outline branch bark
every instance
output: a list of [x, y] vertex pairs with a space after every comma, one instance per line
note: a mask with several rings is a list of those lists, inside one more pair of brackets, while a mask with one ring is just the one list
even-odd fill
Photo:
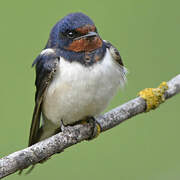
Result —
[[[2, 178], [16, 172], [17, 171], [28, 167], [39, 162], [40, 161], [49, 157], [56, 153], [62, 152], [65, 149], [84, 140], [89, 138], [92, 132], [93, 125], [92, 123], [84, 124], [84, 125], [80, 124], [73, 126], [68, 126], [64, 131], [53, 136], [30, 147], [24, 149], [13, 153], [7, 156], [0, 159], [0, 178]], [[146, 101], [139, 97], [134, 99], [108, 112], [101, 116], [96, 119], [102, 128], [102, 132], [112, 128], [117, 125], [126, 120], [138, 114], [145, 112], [146, 108]], [[170, 98], [180, 92], [180, 74], [179, 74], [167, 83], [169, 88], [165, 93], [165, 99]]]

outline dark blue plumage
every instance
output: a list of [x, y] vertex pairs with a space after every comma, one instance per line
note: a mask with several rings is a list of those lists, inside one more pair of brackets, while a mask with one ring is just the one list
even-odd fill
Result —
[[49, 79], [47, 78], [51, 78], [48, 76], [52, 73], [53, 69], [55, 72], [57, 61], [59, 61], [59, 54], [56, 54], [54, 50], [54, 52], [50, 54], [40, 54], [36, 59], [34, 63], [35, 65], [36, 63], [36, 79], [35, 84], [37, 89], [35, 97], [35, 100], [39, 99], [38, 98], [38, 94], [43, 94], [40, 92], [45, 90], [43, 89], [46, 88], [46, 81], [47, 83]]
[[[63, 19], [56, 23], [56, 25], [52, 28], [48, 42], [46, 46], [45, 45], [45, 49], [52, 48], [54, 49], [57, 56], [60, 56], [71, 62], [76, 61], [81, 63], [85, 65], [85, 66], [89, 66], [93, 64], [95, 61], [94, 57], [97, 55], [101, 59], [102, 59], [104, 55], [106, 50], [105, 44], [102, 40], [102, 46], [99, 48], [95, 49], [95, 50], [88, 53], [90, 59], [87, 62], [86, 59], [86, 52], [84, 51], [80, 52], [76, 52], [68, 50], [64, 47], [68, 47], [68, 45], [72, 43], [73, 39], [68, 38], [63, 36], [63, 32], [64, 33], [68, 31], [73, 30], [86, 25], [94, 25], [93, 21], [87, 16], [85, 14], [81, 13], [73, 13], [64, 17]], [[33, 63], [33, 66], [37, 63], [40, 58], [38, 57], [40, 56], [38, 56]], [[41, 57], [41, 58], [45, 58], [46, 60], [46, 57]], [[44, 63], [46, 62], [45, 60]]]
[[94, 25], [93, 21], [87, 16], [85, 14], [81, 13], [73, 13], [66, 16], [55, 24], [55, 25], [52, 29], [50, 35], [49, 40], [46, 46], [46, 48], [52, 48], [56, 47], [65, 49], [64, 48], [65, 46], [69, 46], [67, 45], [72, 42], [72, 40], [64, 38], [62, 34], [69, 30], [73, 30], [77, 28], [82, 27], [89, 24], [90, 25]]

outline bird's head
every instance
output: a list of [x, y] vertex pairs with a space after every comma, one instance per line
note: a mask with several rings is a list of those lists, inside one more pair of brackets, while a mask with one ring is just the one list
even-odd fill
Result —
[[93, 22], [89, 17], [82, 13], [73, 13], [66, 16], [58, 22], [57, 23], [53, 28], [50, 34], [50, 37], [47, 46], [49, 48], [59, 48], [75, 52], [87, 52], [92, 51], [101, 47], [103, 43], [101, 39], [98, 34], [97, 30]]

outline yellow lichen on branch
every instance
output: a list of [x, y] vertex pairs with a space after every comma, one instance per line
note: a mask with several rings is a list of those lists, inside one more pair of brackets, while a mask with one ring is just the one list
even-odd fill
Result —
[[162, 82], [157, 88], [147, 88], [139, 92], [138, 95], [142, 98], [146, 100], [146, 112], [151, 111], [149, 110], [154, 109], [158, 107], [161, 103], [165, 101], [164, 92], [165, 94], [165, 92], [168, 88], [168, 86], [166, 82]]

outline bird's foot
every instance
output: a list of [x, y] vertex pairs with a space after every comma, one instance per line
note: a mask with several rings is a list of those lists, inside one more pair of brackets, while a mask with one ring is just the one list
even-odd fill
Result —
[[87, 118], [81, 121], [80, 123], [83, 124], [92, 123], [93, 125], [92, 129], [92, 133], [90, 137], [87, 139], [85, 139], [89, 141], [94, 139], [97, 137], [98, 137], [101, 132], [101, 127], [99, 123], [98, 123], [94, 117], [87, 117]]
[[146, 101], [146, 112], [151, 111], [149, 110], [154, 109], [158, 107], [161, 103], [165, 101], [165, 99], [164, 94], [167, 89], [168, 89], [168, 86], [166, 82], [162, 82], [157, 88], [147, 88], [139, 92], [138, 95]]
[[82, 120], [76, 122], [72, 124], [66, 125], [64, 125], [63, 121], [61, 121], [61, 125], [59, 129], [56, 131], [58, 132], [62, 131], [63, 132], [70, 130], [72, 127], [73, 126], [79, 124], [86, 124], [91, 123], [92, 125], [92, 133], [88, 139], [85, 140], [89, 140], [87, 141], [92, 140], [96, 138], [101, 132], [101, 127], [99, 123], [98, 123], [94, 117], [87, 117]]

